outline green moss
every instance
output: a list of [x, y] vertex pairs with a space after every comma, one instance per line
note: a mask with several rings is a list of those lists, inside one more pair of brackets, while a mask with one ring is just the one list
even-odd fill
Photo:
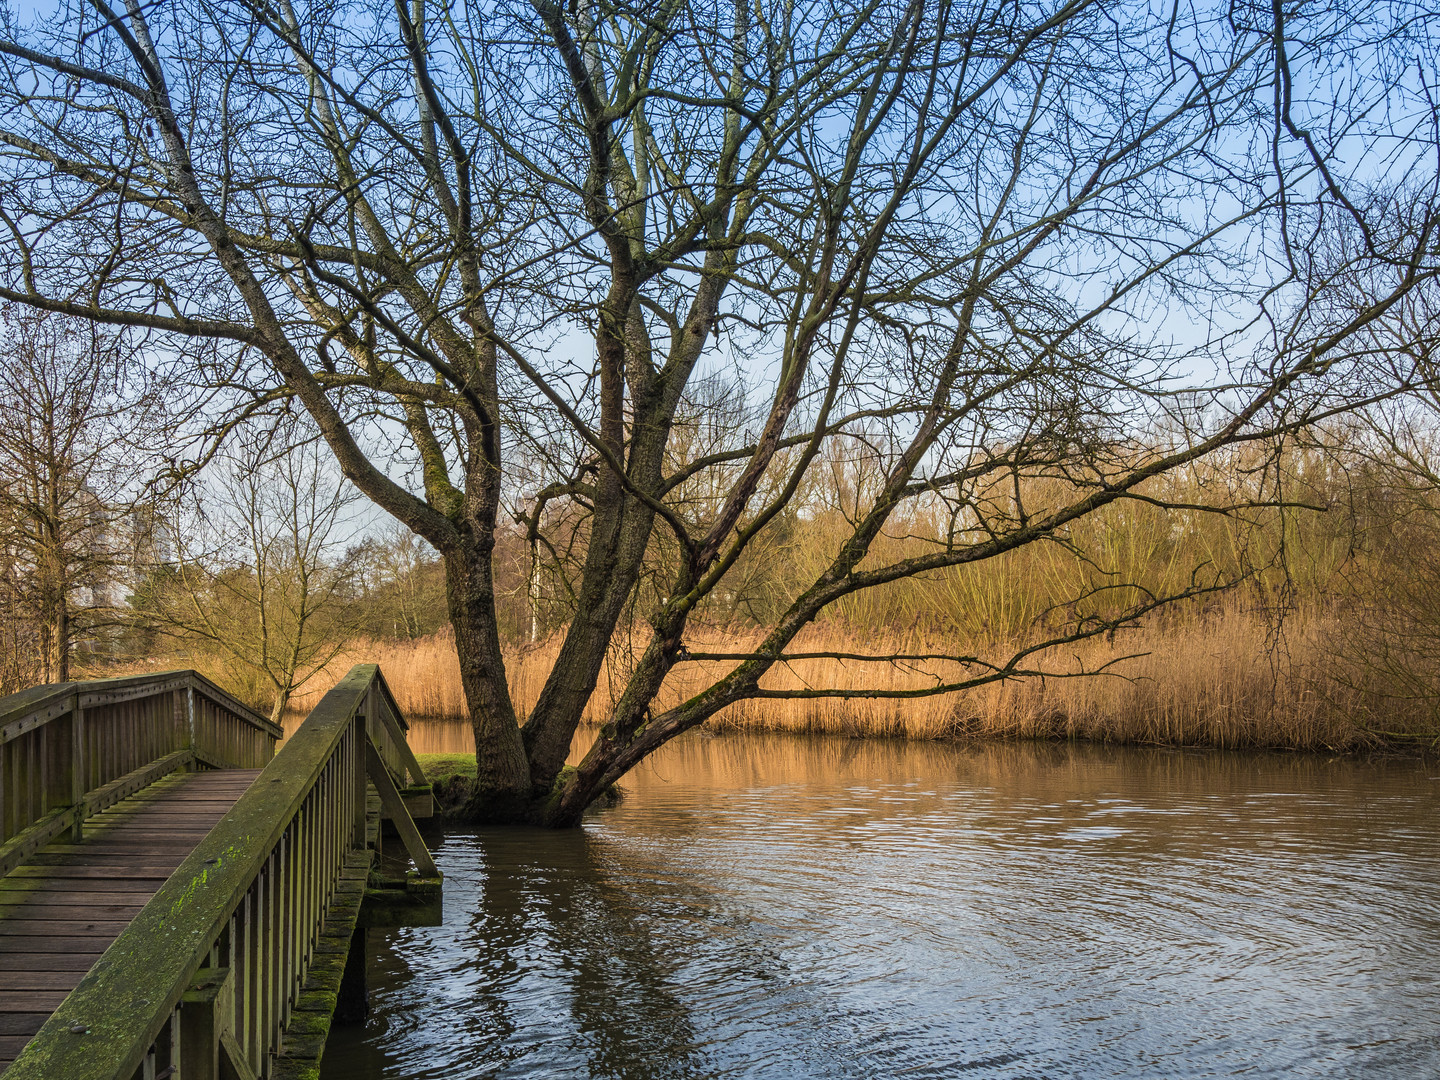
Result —
[[470, 780], [476, 777], [476, 763], [474, 754], [421, 754], [416, 756], [427, 781], [434, 783], [443, 781], [452, 776], [458, 775]]
[[559, 808], [559, 804], [565, 788], [578, 771], [575, 766], [565, 765], [559, 771], [545, 800], [542, 820], [551, 821]]
[[331, 1027], [331, 1015], [333, 1011], [333, 995], [329, 995], [330, 1012], [293, 1011], [285, 1032], [285, 1040], [287, 1048], [303, 1040], [318, 1039], [323, 1049], [323, 1042]]

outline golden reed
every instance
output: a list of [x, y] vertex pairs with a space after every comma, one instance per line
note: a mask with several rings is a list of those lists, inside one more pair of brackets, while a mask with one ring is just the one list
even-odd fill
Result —
[[[1063, 647], [1029, 661], [1060, 676], [1011, 680], [956, 693], [916, 698], [814, 698], [741, 701], [709, 721], [713, 728], [908, 738], [1062, 738], [1133, 744], [1322, 750], [1354, 750], [1377, 741], [1355, 717], [1364, 710], [1329, 677], [1334, 660], [1325, 647], [1325, 618], [1295, 614], [1278, 626], [1236, 604], [1217, 611], [1181, 615], [1139, 629]], [[414, 642], [355, 642], [293, 702], [304, 711], [355, 661], [379, 662], [404, 712], [413, 717], [458, 717], [466, 714], [452, 635], [446, 631]], [[912, 690], [961, 677], [960, 665], [945, 663], [877, 663], [823, 659], [776, 666], [761, 683], [766, 689]], [[794, 645], [794, 651], [868, 653], [981, 653], [990, 659], [1005, 654], [1006, 642], [962, 642], [931, 632], [861, 632], [833, 623], [816, 626]], [[509, 656], [511, 692], [522, 717], [536, 700], [560, 645], [558, 637]], [[680, 664], [663, 689], [657, 708], [671, 706], [700, 690], [734, 665], [726, 661]], [[601, 723], [628, 670], [625, 647], [616, 649], [587, 708], [586, 722]], [[690, 649], [735, 652], [758, 643], [759, 632], [701, 634], [686, 643]], [[1126, 656], [1100, 675], [1064, 676], [1096, 670]]]

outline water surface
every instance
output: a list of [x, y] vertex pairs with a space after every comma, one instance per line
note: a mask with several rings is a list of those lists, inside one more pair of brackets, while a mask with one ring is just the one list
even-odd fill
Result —
[[1029, 744], [967, 746], [780, 737], [683, 738], [625, 781], [628, 799], [571, 832], [493, 829], [448, 834], [436, 854], [447, 879], [443, 927], [371, 932], [372, 1019], [364, 1029], [337, 1030], [326, 1055], [324, 1079], [944, 1077], [976, 1078], [1440, 1077], [1440, 839], [1440, 765]]

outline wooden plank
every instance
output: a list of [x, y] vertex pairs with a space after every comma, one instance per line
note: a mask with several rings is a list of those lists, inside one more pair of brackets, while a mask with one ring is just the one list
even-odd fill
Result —
[[0, 1058], [13, 1060], [30, 1040], [27, 1036], [0, 1036]]
[[37, 1014], [33, 1013], [9, 1014], [0, 1012], [0, 1037], [7, 1037], [32, 1038], [39, 1030], [50, 1013], [46, 1011]]
[[43, 953], [26, 951], [13, 953], [0, 952], [0, 976], [6, 977], [27, 974], [35, 976], [46, 973], [64, 973], [78, 982], [79, 977], [93, 965], [99, 954], [87, 953]]
[[47, 936], [36, 936], [29, 939], [22, 937], [0, 937], [0, 954], [22, 954], [51, 953], [72, 955], [89, 954], [98, 959], [106, 947], [103, 940], [92, 936], [80, 936], [55, 934]]
[[[36, 903], [62, 903], [69, 902], [66, 898], [73, 895], [88, 897], [107, 897], [109, 903], [129, 903], [132, 896], [150, 896], [161, 886], [168, 875], [137, 878], [110, 877], [88, 878], [66, 877], [51, 880], [35, 879], [44, 886], [24, 892], [0, 891], [0, 903], [9, 913], [18, 905], [12, 901], [21, 896], [33, 897]], [[79, 899], [78, 903], [89, 903], [89, 899]]]
[[0, 991], [0, 1014], [38, 1015], [42, 1022], [60, 1003], [69, 991], [43, 990], [45, 991]]
[[242, 793], [250, 784], [246, 783], [231, 785], [209, 784], [183, 787], [176, 790], [167, 790], [154, 792], [142, 791], [136, 794], [136, 807], [151, 809], [155, 811], [190, 810], [202, 813], [208, 809], [223, 811], [238, 793]]
[[52, 882], [61, 887], [58, 883], [61, 879], [147, 879], [158, 878], [163, 881], [174, 870], [170, 863], [138, 864], [132, 860], [117, 864], [112, 860], [91, 864], [85, 861], [84, 856], [78, 854], [72, 861], [61, 862], [54, 865], [34, 864], [19, 868], [4, 880], [11, 882], [22, 881]]
[[85, 921], [52, 920], [10, 917], [0, 920], [0, 937], [89, 937], [114, 939], [128, 924], [128, 919], [103, 921], [97, 920]]
[[77, 858], [75, 862], [56, 865], [39, 865], [34, 869], [55, 871], [44, 878], [27, 878], [26, 881], [74, 882], [76, 888], [89, 888], [95, 882], [101, 880], [111, 880], [130, 883], [134, 888], [145, 887], [137, 883], [169, 878], [179, 860], [169, 859], [162, 861], [153, 857], [145, 861], [144, 865], [125, 866], [126, 860], [113, 855], [98, 859]]
[[61, 990], [67, 993], [78, 983], [85, 969], [51, 970], [42, 968], [37, 970], [0, 970], [0, 992], [51, 990]]
[[75, 822], [83, 816], [79, 808], [69, 807], [54, 810], [38, 821], [34, 822], [0, 846], [0, 874], [4, 874], [71, 829]]
[[39, 887], [21, 891], [0, 887], [0, 906], [6, 907], [19, 903], [26, 897], [54, 897], [56, 902], [74, 904], [92, 904], [96, 903], [127, 904], [133, 902], [144, 903], [163, 882], [162, 877], [134, 880], [80, 879], [85, 888], [78, 890], [74, 887], [76, 879], [64, 879], [60, 881], [41, 881]]
[[27, 922], [22, 913], [36, 920], [81, 923], [115, 922], [127, 923], [144, 905], [144, 901], [127, 904], [117, 904], [111, 897], [104, 897], [100, 903], [85, 904], [72, 902], [68, 897], [63, 903], [45, 903], [41, 902], [0, 905], [0, 923], [14, 919]]

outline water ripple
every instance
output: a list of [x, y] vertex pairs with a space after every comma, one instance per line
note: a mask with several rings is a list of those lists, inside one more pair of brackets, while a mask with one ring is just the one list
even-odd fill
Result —
[[1440, 789], [1424, 766], [1262, 756], [1175, 754], [1048, 746], [955, 747], [730, 737], [683, 740], [628, 780], [629, 798], [571, 834], [502, 829], [448, 835], [436, 855], [447, 877], [444, 926], [372, 933], [373, 1019], [363, 1032], [337, 1032], [326, 1055], [325, 1080], [584, 1078], [962, 1077], [989, 1080], [1097, 1080], [1114, 1077], [1440, 1077], [1435, 951], [1440, 942], [1440, 845], [1433, 827]]

